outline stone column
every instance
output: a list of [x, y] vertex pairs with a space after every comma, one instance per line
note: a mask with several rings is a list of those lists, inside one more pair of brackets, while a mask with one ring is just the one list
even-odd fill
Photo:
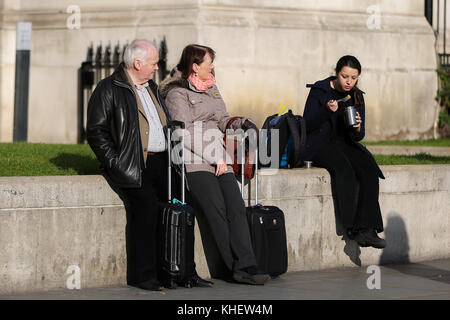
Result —
[[12, 141], [13, 137], [14, 102], [14, 85], [15, 63], [16, 33], [15, 30], [15, 24], [9, 22], [9, 17], [5, 14], [12, 9], [17, 8], [17, 1], [8, 0], [0, 2], [0, 142], [7, 142]]

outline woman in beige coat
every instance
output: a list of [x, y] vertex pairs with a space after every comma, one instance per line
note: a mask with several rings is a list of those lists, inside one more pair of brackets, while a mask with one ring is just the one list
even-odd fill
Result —
[[[186, 127], [185, 134], [185, 157], [186, 175], [190, 193], [193, 198], [197, 216], [201, 214], [205, 216], [217, 247], [223, 261], [235, 281], [250, 284], [264, 284], [270, 277], [265, 274], [256, 274], [256, 260], [251, 243], [248, 225], [246, 220], [245, 205], [232, 169], [227, 163], [226, 153], [222, 138], [227, 124], [231, 117], [226, 110], [225, 104], [215, 83], [213, 62], [216, 54], [211, 48], [199, 45], [188, 45], [183, 51], [179, 63], [172, 73], [172, 77], [161, 84], [160, 91], [172, 119], [184, 122]], [[233, 122], [234, 129], [255, 127], [253, 123], [248, 119]]]

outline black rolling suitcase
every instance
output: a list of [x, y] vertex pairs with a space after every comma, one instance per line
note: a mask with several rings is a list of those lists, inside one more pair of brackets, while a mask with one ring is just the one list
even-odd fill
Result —
[[285, 225], [284, 214], [277, 206], [269, 206], [255, 205], [246, 208], [247, 218], [249, 225], [252, 243], [257, 262], [257, 269], [258, 273], [263, 273], [268, 274], [272, 277], [276, 277], [286, 272], [288, 263]]
[[178, 125], [184, 130], [184, 122], [171, 121], [168, 126], [168, 179], [169, 183], [168, 192], [168, 203], [160, 203], [160, 214], [158, 224], [159, 254], [158, 273], [158, 278], [161, 284], [165, 287], [173, 289], [180, 285], [188, 287], [192, 286], [188, 279], [193, 275], [194, 269], [194, 212], [192, 207], [184, 203], [185, 199], [184, 186], [184, 148], [182, 148], [182, 157], [183, 163], [181, 166], [181, 202], [173, 203], [171, 193], [171, 150], [170, 152], [171, 129]]
[[[251, 240], [257, 263], [257, 269], [258, 273], [268, 274], [272, 277], [276, 277], [286, 272], [288, 266], [287, 245], [284, 212], [275, 206], [264, 206], [258, 203], [258, 152], [256, 152], [256, 157], [255, 182], [256, 186], [255, 191], [255, 201], [256, 205], [251, 206], [249, 197], [249, 206], [245, 208], [250, 232]], [[244, 176], [241, 174], [241, 190], [243, 198]]]

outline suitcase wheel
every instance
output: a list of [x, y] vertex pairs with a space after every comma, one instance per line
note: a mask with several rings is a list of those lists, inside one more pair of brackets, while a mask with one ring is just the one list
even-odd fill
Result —
[[184, 282], [184, 287], [187, 288], [192, 288], [193, 286], [192, 281], [188, 280], [189, 281]]

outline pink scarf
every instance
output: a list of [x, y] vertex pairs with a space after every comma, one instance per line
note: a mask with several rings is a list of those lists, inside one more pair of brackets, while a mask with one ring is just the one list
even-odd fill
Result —
[[205, 91], [207, 90], [214, 85], [216, 81], [215, 80], [214, 76], [212, 76], [212, 78], [206, 80], [202, 80], [197, 77], [193, 72], [188, 78], [188, 80], [197, 90], [201, 91]]

